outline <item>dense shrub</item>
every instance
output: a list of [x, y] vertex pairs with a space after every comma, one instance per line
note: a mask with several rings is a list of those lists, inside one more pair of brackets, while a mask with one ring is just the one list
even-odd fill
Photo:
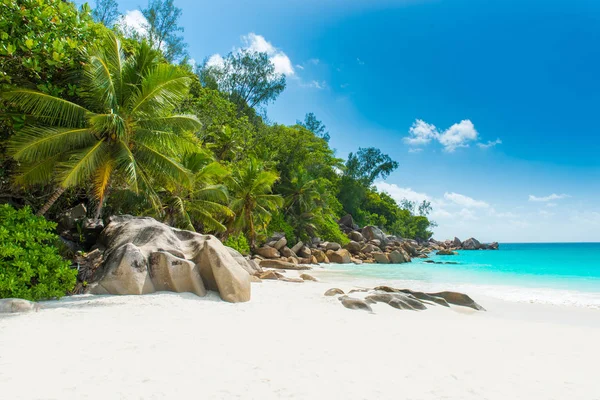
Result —
[[0, 298], [14, 297], [35, 300], [58, 298], [72, 290], [76, 282], [77, 271], [69, 268], [70, 263], [62, 258], [54, 245], [58, 239], [53, 232], [56, 224], [41, 217], [34, 216], [29, 207], [17, 210], [8, 205], [0, 205]]
[[250, 254], [250, 247], [247, 238], [241, 233], [237, 235], [231, 235], [225, 240], [224, 245], [225, 245], [234, 249], [241, 253], [242, 255], [246, 255]]
[[319, 237], [325, 241], [334, 242], [344, 245], [350, 242], [348, 238], [340, 229], [338, 224], [333, 217], [329, 216], [318, 216], [316, 224], [318, 228], [318, 233]]
[[284, 233], [288, 243], [291, 247], [296, 241], [296, 236], [294, 233], [294, 228], [284, 218], [283, 214], [279, 213], [275, 213], [270, 221], [267, 230], [268, 237], [277, 232]]

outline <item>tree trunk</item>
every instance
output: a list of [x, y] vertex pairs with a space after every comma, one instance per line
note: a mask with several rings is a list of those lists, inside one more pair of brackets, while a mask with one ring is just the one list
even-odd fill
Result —
[[101, 199], [98, 204], [96, 208], [94, 220], [97, 221], [99, 220], [101, 215], [104, 203], [104, 199]]
[[61, 186], [56, 189], [56, 190], [48, 200], [36, 214], [38, 216], [43, 216], [51, 207], [58, 199], [64, 192], [67, 189]]
[[246, 208], [246, 216], [248, 223], [249, 228], [250, 244], [250, 248], [254, 251], [256, 247], [255, 238], [255, 233], [253, 220], [252, 215], [250, 209]]

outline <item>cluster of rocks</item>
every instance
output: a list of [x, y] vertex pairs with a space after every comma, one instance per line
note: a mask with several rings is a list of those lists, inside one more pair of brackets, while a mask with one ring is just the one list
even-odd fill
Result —
[[[446, 307], [453, 305], [468, 307], [480, 311], [486, 310], [467, 295], [462, 293], [448, 291], [433, 293], [429, 293], [414, 291], [407, 289], [397, 289], [387, 286], [381, 286], [371, 289], [354, 289], [345, 294], [343, 290], [336, 288], [329, 289], [323, 294], [326, 296], [339, 296], [338, 299], [344, 307], [351, 309], [367, 311], [373, 313], [372, 304], [383, 303], [395, 308], [402, 310], [409, 310], [418, 311], [427, 309], [427, 306], [431, 306], [440, 305]], [[360, 297], [349, 296], [354, 293], [360, 295]]]
[[443, 242], [437, 241], [433, 239], [429, 239], [429, 245], [433, 250], [437, 250], [439, 255], [454, 255], [453, 251], [458, 250], [499, 250], [499, 242], [494, 242], [487, 244], [481, 242], [474, 238], [470, 238], [462, 242], [459, 238], [456, 237], [452, 240], [447, 240]]
[[276, 233], [268, 239], [263, 246], [255, 249], [253, 258], [260, 266], [273, 268], [298, 269], [291, 265], [307, 265], [323, 263], [357, 264], [368, 263], [392, 263], [397, 264], [410, 262], [413, 257], [426, 258], [429, 250], [426, 243], [422, 245], [413, 240], [402, 239], [392, 235], [387, 235], [380, 229], [374, 226], [367, 226], [361, 229], [354, 223], [351, 216], [347, 215], [340, 220], [340, 225], [350, 241], [343, 246], [339, 243], [324, 241], [318, 238], [313, 238], [310, 243], [298, 242], [293, 247], [288, 247], [288, 241], [283, 233]]

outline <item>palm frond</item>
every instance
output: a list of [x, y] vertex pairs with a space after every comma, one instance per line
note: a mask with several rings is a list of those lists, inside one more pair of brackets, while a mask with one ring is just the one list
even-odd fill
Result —
[[182, 154], [191, 153], [197, 150], [200, 144], [195, 135], [184, 132], [177, 133], [161, 130], [139, 129], [135, 131], [135, 139], [136, 143], [140, 143], [151, 147], [163, 149], [164, 152], [171, 154]]
[[112, 159], [110, 159], [102, 164], [97, 170], [94, 177], [94, 184], [93, 188], [94, 192], [94, 195], [99, 202], [99, 205], [103, 203], [107, 190], [110, 178], [112, 173], [114, 169], [114, 163]]
[[28, 89], [14, 89], [2, 93], [1, 96], [8, 101], [24, 112], [33, 116], [45, 123], [61, 126], [80, 127], [84, 125], [86, 116], [91, 112], [86, 109], [74, 103], [40, 92]]
[[34, 126], [26, 126], [13, 136], [9, 144], [9, 152], [16, 160], [30, 162], [65, 153], [75, 149], [87, 147], [94, 143], [96, 139], [88, 128], [65, 128]]
[[30, 164], [22, 164], [15, 179], [15, 183], [23, 185], [45, 184], [46, 183], [52, 182], [55, 177], [55, 169], [60, 155], [56, 155]]
[[109, 149], [108, 145], [103, 141], [98, 141], [97, 143], [72, 155], [69, 160], [60, 164], [59, 172], [60, 180], [60, 185], [65, 188], [75, 186], [83, 183], [87, 181], [101, 165], [103, 162], [107, 161]]
[[179, 115], [175, 115], [160, 117], [141, 118], [137, 122], [140, 128], [152, 130], [179, 130], [195, 132], [201, 129], [202, 125], [196, 116], [192, 115], [186, 115], [183, 114]]
[[130, 97], [128, 107], [132, 115], [163, 115], [167, 112], [175, 108], [187, 96], [189, 84], [191, 80], [187, 73], [180, 69], [169, 64], [160, 64], [155, 67], [147, 74], [143, 78], [139, 89]]
[[149, 146], [141, 144], [138, 144], [134, 150], [134, 155], [139, 164], [146, 166], [148, 171], [152, 171], [152, 176], [155, 177], [165, 178], [185, 186], [189, 186], [191, 181], [190, 176], [190, 172], [179, 163], [173, 159], [164, 155], [159, 151]]

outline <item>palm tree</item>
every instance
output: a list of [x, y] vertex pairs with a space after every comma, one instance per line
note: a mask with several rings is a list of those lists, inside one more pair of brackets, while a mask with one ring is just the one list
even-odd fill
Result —
[[18, 181], [24, 185], [51, 181], [59, 187], [37, 214], [42, 216], [67, 188], [86, 183], [92, 185], [94, 197], [99, 201], [96, 214], [99, 218], [110, 183], [117, 183], [137, 193], [143, 192], [158, 207], [158, 198], [153, 188], [154, 179], [167, 180], [184, 184], [190, 181], [190, 172], [177, 161], [180, 155], [195, 148], [194, 136], [188, 131], [198, 131], [200, 122], [191, 115], [172, 115], [172, 110], [186, 96], [190, 79], [186, 72], [175, 66], [159, 62], [159, 53], [143, 42], [136, 53], [126, 57], [115, 34], [109, 31], [99, 45], [89, 52], [81, 81], [81, 105], [30, 89], [17, 89], [4, 92], [2, 96], [20, 110], [36, 118], [37, 125], [28, 125], [13, 137], [9, 145], [10, 154], [23, 166]]
[[256, 245], [256, 224], [266, 225], [271, 217], [271, 212], [282, 206], [284, 202], [282, 197], [271, 193], [273, 186], [278, 179], [278, 173], [266, 170], [263, 163], [252, 157], [250, 157], [246, 162], [234, 170], [229, 182], [231, 199], [230, 207], [236, 215], [234, 222], [234, 227], [240, 230], [246, 230], [250, 241], [250, 246], [254, 249]]
[[173, 226], [194, 231], [196, 226], [201, 227], [204, 232], [225, 232], [226, 226], [221, 222], [234, 216], [233, 211], [226, 205], [229, 199], [227, 188], [221, 183], [229, 174], [229, 170], [221, 164], [215, 161], [208, 153], [199, 151], [185, 156], [181, 164], [193, 173], [193, 183], [191, 188], [176, 187], [168, 192], [167, 198], [164, 209], [165, 222]]

